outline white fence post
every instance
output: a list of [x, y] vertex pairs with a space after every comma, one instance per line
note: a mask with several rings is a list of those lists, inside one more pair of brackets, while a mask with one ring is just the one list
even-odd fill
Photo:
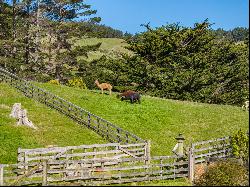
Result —
[[48, 164], [47, 166], [48, 162], [46, 159], [44, 162], [43, 160], [43, 180], [42, 184], [43, 186], [47, 186], [47, 170]]
[[145, 156], [147, 157], [145, 158], [147, 161], [147, 163], [150, 163], [151, 156], [150, 153], [150, 148], [151, 144], [150, 146], [151, 141], [149, 140], [147, 140], [146, 145]]
[[193, 152], [194, 150], [193, 146], [192, 144], [190, 150], [189, 148], [188, 159], [188, 177], [191, 183], [192, 182], [193, 184], [194, 177], [194, 173], [195, 161]]

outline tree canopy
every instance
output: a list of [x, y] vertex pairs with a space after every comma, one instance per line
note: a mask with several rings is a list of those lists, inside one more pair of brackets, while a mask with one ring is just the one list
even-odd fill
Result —
[[[200, 23], [195, 23], [193, 27], [184, 27], [175, 23], [153, 28], [149, 24], [145, 24], [146, 31], [133, 35], [102, 25], [98, 25], [101, 18], [94, 16], [97, 10], [91, 10], [91, 6], [86, 4], [84, 0], [67, 1], [63, 0], [56, 1], [52, 0], [38, 0], [18, 1], [0, 1], [0, 65], [21, 76], [31, 80], [46, 81], [57, 78], [62, 84], [75, 76], [83, 79], [88, 88], [93, 88], [93, 81], [98, 78], [102, 81], [110, 82], [117, 91], [132, 89], [151, 95], [165, 98], [213, 103], [241, 105], [249, 96], [249, 41], [249, 29], [238, 27], [227, 32], [222, 29], [212, 30], [211, 25], [207, 19]], [[102, 43], [84, 46], [78, 45], [76, 41], [84, 37], [110, 37], [125, 38], [128, 45], [126, 48], [132, 51], [133, 55], [119, 53], [115, 53], [115, 57], [102, 56], [100, 59], [90, 62], [77, 58], [81, 56], [87, 56], [89, 51], [96, 51]]]

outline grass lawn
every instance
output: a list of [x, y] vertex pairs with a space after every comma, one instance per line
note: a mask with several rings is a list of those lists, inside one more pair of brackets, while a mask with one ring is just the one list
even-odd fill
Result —
[[99, 90], [83, 90], [60, 85], [58, 86], [49, 84], [37, 83], [36, 84], [69, 101], [107, 120], [120, 127], [133, 133], [146, 140], [151, 140], [151, 155], [167, 155], [172, 154], [172, 150], [176, 143], [175, 137], [180, 133], [182, 133], [186, 139], [184, 144], [187, 146], [192, 142], [212, 139], [230, 135], [241, 128], [246, 132], [249, 128], [249, 117], [248, 112], [244, 111], [239, 107], [226, 105], [221, 105], [198, 103], [194, 102], [163, 99], [156, 98], [142, 95], [142, 104], [132, 104], [128, 101], [121, 101], [116, 98], [116, 92], [111, 97], [107, 93], [102, 95], [101, 95]]
[[[170, 155], [173, 148], [176, 143], [175, 137], [180, 133], [183, 133], [185, 138], [185, 145], [187, 146], [192, 142], [227, 136], [240, 129], [248, 130], [249, 117], [248, 112], [244, 111], [239, 107], [224, 105], [216, 105], [156, 98], [143, 95], [141, 104], [132, 104], [128, 101], [121, 101], [116, 98], [116, 92], [111, 96], [106, 93], [102, 95], [99, 90], [83, 90], [60, 85], [59, 86], [46, 83], [34, 83], [37, 85], [111, 122], [120, 127], [133, 133], [146, 140], [151, 140], [151, 155]], [[55, 110], [49, 108], [44, 105], [24, 96], [15, 89], [1, 82], [0, 84], [0, 163], [17, 163], [17, 147], [26, 148], [31, 148], [44, 147], [48, 145], [55, 145], [62, 146], [88, 144], [103, 143], [107, 143], [102, 138], [90, 130], [75, 123]], [[23, 108], [27, 109], [29, 118], [39, 130], [34, 130], [27, 127], [16, 126], [16, 120], [9, 117], [13, 103], [21, 103]], [[121, 184], [125, 186], [192, 186], [187, 179], [183, 178], [181, 179]]]
[[[17, 159], [17, 151], [18, 147], [25, 148], [33, 148], [44, 147], [48, 145], [68, 146], [73, 145], [91, 144], [100, 143], [108, 143], [95, 133], [88, 129], [79, 125], [56, 111], [47, 107], [46, 106], [24, 96], [15, 89], [11, 87], [6, 84], [0, 83], [0, 164], [9, 163], [16, 163]], [[34, 130], [30, 128], [16, 125], [16, 119], [9, 117], [12, 107], [14, 103], [21, 103], [22, 107], [23, 108], [27, 109], [28, 117], [39, 130]]]

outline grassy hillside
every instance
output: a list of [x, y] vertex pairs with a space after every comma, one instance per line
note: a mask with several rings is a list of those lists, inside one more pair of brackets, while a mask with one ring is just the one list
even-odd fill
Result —
[[[17, 151], [18, 147], [25, 148], [31, 148], [44, 147], [48, 145], [68, 146], [71, 145], [92, 144], [97, 143], [106, 143], [103, 139], [88, 129], [77, 124], [70, 119], [62, 115], [58, 112], [47, 107], [31, 99], [27, 98], [20, 93], [16, 91], [16, 89], [12, 88], [5, 84], [0, 83], [0, 163], [16, 163]], [[21, 126], [16, 126], [16, 120], [9, 117], [12, 107], [14, 103], [21, 103], [22, 107], [23, 108], [27, 109], [29, 118], [38, 129], [39, 130], [34, 130], [27, 127]]]
[[88, 61], [89, 61], [100, 58], [102, 55], [106, 55], [112, 57], [113, 57], [116, 52], [120, 53], [119, 52], [131, 54], [133, 53], [123, 47], [127, 45], [125, 41], [126, 40], [115, 38], [85, 38], [87, 39], [77, 40], [75, 44], [78, 45], [92, 45], [96, 44], [100, 42], [102, 43], [99, 49], [100, 50], [89, 52], [88, 54], [88, 58], [80, 56], [79, 59], [84, 59]]
[[151, 149], [153, 155], [169, 155], [176, 143], [175, 137], [180, 133], [183, 133], [185, 138], [185, 145], [188, 145], [192, 142], [227, 136], [241, 128], [245, 131], [250, 127], [248, 127], [249, 119], [248, 112], [244, 111], [239, 107], [224, 105], [220, 105], [206, 104], [193, 102], [172, 100], [155, 98], [146, 96], [142, 96], [142, 104], [130, 104], [129, 101], [121, 101], [117, 99], [115, 92], [112, 96], [106, 95], [108, 94], [101, 95], [99, 90], [85, 90], [75, 89], [68, 87], [37, 83], [41, 87], [45, 88], [55, 94], [60, 96], [85, 109], [133, 133], [146, 140], [151, 140], [152, 144]]
[[[62, 85], [58, 86], [49, 84], [34, 83], [84, 108], [137, 135], [146, 140], [152, 140], [151, 151], [152, 155], [169, 155], [176, 142], [174, 138], [180, 133], [183, 133], [186, 139], [185, 146], [191, 142], [226, 136], [239, 129], [247, 130], [249, 119], [248, 112], [244, 111], [239, 107], [220, 105], [213, 105], [183, 101], [179, 101], [155, 98], [146, 96], [142, 96], [142, 104], [131, 104], [127, 101], [121, 101], [116, 98], [116, 92], [111, 96], [106, 94], [101, 95], [99, 90], [83, 90], [67, 87]], [[0, 83], [0, 163], [16, 163], [17, 147], [28, 148], [44, 147], [51, 144], [61, 146], [101, 143], [107, 143], [93, 132], [75, 123], [71, 120], [57, 112], [31, 99], [25, 97], [14, 89], [4, 83]], [[25, 127], [16, 126], [16, 120], [9, 117], [13, 104], [19, 102], [28, 110], [28, 118], [40, 129], [36, 130]], [[187, 186], [192, 185], [185, 179], [179, 179], [177, 180], [168, 180], [162, 181], [134, 183], [134, 185], [151, 186]]]
[[[248, 112], [244, 111], [239, 107], [223, 105], [214, 105], [183, 101], [179, 101], [155, 98], [146, 96], [142, 96], [142, 104], [131, 104], [127, 101], [120, 101], [114, 92], [112, 96], [106, 94], [101, 95], [99, 90], [84, 90], [76, 89], [61, 85], [59, 86], [49, 84], [35, 83], [38, 85], [56, 94], [121, 127], [133, 133], [146, 140], [152, 140], [151, 150], [153, 155], [169, 155], [176, 142], [175, 138], [179, 133], [183, 133], [186, 140], [184, 145], [188, 145], [192, 142], [210, 139], [229, 135], [239, 129], [247, 130], [249, 119]], [[54, 110], [50, 109], [43, 105], [23, 96], [5, 84], [1, 84], [0, 97], [0, 111], [1, 115], [0, 122], [0, 163], [13, 162], [16, 158], [16, 151], [18, 147], [28, 148], [41, 147], [51, 144], [55, 144], [61, 146], [100, 143], [106, 143], [99, 136], [84, 127], [81, 127]], [[23, 107], [27, 109], [29, 118], [40, 129], [36, 131], [25, 127], [19, 127], [15, 124], [15, 120], [9, 117], [12, 105], [17, 102], [21, 102]]]
[[[17, 147], [26, 148], [32, 148], [45, 147], [48, 145], [66, 146], [71, 145], [91, 144], [98, 143], [107, 143], [94, 133], [83, 127], [81, 127], [59, 113], [57, 111], [50, 109], [43, 105], [31, 99], [25, 97], [14, 89], [6, 84], [0, 83], [0, 154], [0, 164], [11, 163], [17, 163]], [[13, 104], [18, 102], [22, 103], [22, 108], [28, 109], [28, 118], [40, 129], [35, 130], [25, 127], [16, 125], [16, 120], [9, 117]], [[141, 186], [189, 186], [191, 185], [187, 179], [183, 178], [182, 179], [147, 182], [132, 183], [132, 185]], [[68, 87], [63, 87], [64, 91], [68, 90]], [[131, 185], [129, 184], [122, 184], [122, 186]], [[62, 88], [57, 87], [57, 91]], [[94, 95], [96, 93], [90, 93]]]

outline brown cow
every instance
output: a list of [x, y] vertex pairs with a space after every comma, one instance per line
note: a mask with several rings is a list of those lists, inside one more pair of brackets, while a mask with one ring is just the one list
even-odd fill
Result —
[[137, 92], [130, 90], [128, 90], [118, 95], [118, 97], [120, 97], [122, 101], [125, 100], [130, 100], [131, 103], [138, 101], [139, 104], [140, 102], [140, 94]]

